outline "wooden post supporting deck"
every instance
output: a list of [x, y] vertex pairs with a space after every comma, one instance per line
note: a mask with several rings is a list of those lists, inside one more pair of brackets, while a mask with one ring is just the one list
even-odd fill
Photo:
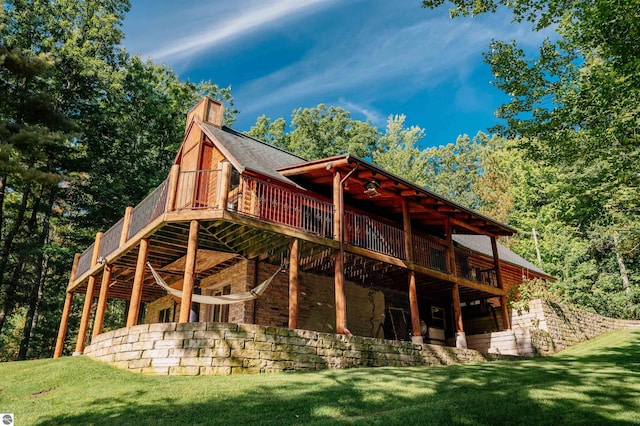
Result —
[[219, 190], [220, 191], [218, 200], [219, 200], [218, 204], [220, 209], [225, 210], [227, 209], [229, 192], [229, 188], [231, 180], [232, 164], [228, 161], [223, 161], [222, 164], [221, 176]]
[[104, 317], [106, 309], [108, 291], [111, 279], [112, 269], [111, 265], [105, 265], [103, 272], [101, 283], [100, 291], [96, 310], [95, 319], [92, 336], [94, 337], [102, 333], [104, 322]]
[[299, 261], [299, 247], [300, 241], [294, 238], [290, 242], [289, 273], [289, 312], [288, 327], [292, 329], [298, 328], [298, 283]]
[[[62, 355], [68, 324], [68, 320], [70, 315], [73, 293], [67, 291], [58, 333], [53, 357], [58, 358]], [[73, 264], [69, 280], [69, 286], [76, 278], [77, 269], [81, 254], [77, 253], [74, 258]]]
[[167, 197], [167, 203], [166, 208], [167, 212], [175, 211], [175, 207], [177, 198], [178, 186], [180, 171], [180, 164], [172, 165], [169, 176], [169, 183]]
[[491, 242], [493, 258], [496, 276], [497, 284], [498, 288], [504, 289], [500, 263], [498, 249], [495, 235], [490, 237]]
[[190, 224], [188, 243], [182, 293], [182, 297], [180, 309], [179, 322], [181, 323], [185, 323], [189, 322], [194, 284], [196, 260], [197, 256], [198, 238], [199, 222], [196, 220], [192, 220]]
[[455, 250], [452, 235], [452, 227], [449, 219], [445, 219], [445, 230], [447, 241], [449, 266], [450, 274], [453, 275], [455, 281], [452, 285], [452, 296], [454, 316], [456, 341], [456, 347], [461, 348], [465, 348], [467, 347], [460, 304], [459, 287], [457, 280], [457, 269], [455, 259]]
[[140, 243], [136, 267], [128, 314], [126, 326], [129, 327], [137, 325], [141, 300], [143, 283], [144, 279], [149, 243], [149, 239], [142, 239]]
[[[85, 347], [88, 324], [91, 312], [91, 308], [93, 301], [93, 296], [96, 279], [96, 275], [91, 275], [88, 280], [82, 316], [81, 318], [74, 355], [79, 355], [83, 353]], [[97, 232], [90, 265], [90, 267], [96, 266], [103, 234], [102, 232]]]
[[[494, 235], [490, 237], [495, 270], [497, 283], [498, 288], [503, 289], [504, 288], [498, 249], [496, 238]], [[501, 304], [501, 311], [503, 322], [503, 329], [507, 330], [511, 329], [510, 322], [509, 314], [509, 310], [507, 304], [507, 300], [506, 296], [500, 296]]]
[[503, 327], [506, 331], [511, 329], [510, 320], [510, 311], [508, 305], [507, 297], [506, 296], [502, 296], [500, 297], [501, 303], [501, 312], [503, 320]]
[[129, 230], [133, 211], [133, 207], [129, 206], [125, 208], [125, 213], [123, 221], [123, 227], [121, 232], [121, 236], [119, 246], [123, 246], [127, 241], [129, 237]]
[[343, 262], [344, 258], [343, 245], [343, 218], [344, 214], [343, 197], [343, 192], [340, 172], [334, 172], [333, 187], [334, 217], [334, 237], [340, 241], [340, 249], [335, 255], [334, 269], [335, 283], [336, 325], [336, 334], [346, 334], [346, 306], [344, 284], [344, 271]]
[[[423, 343], [420, 327], [420, 320], [416, 284], [416, 275], [415, 271], [408, 271], [408, 277], [409, 299], [410, 304], [411, 320], [413, 332], [412, 341], [415, 343]], [[403, 199], [403, 217], [404, 239], [406, 257], [409, 262], [413, 262], [414, 260], [412, 234], [411, 221], [410, 217], [409, 204], [407, 199]]]

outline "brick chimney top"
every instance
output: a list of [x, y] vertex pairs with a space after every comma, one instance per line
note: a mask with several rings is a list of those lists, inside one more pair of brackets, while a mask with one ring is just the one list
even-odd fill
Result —
[[187, 121], [186, 125], [189, 126], [194, 117], [198, 117], [202, 121], [216, 127], [221, 128], [223, 123], [223, 115], [224, 107], [222, 103], [207, 96], [204, 96], [189, 112], [187, 116]]

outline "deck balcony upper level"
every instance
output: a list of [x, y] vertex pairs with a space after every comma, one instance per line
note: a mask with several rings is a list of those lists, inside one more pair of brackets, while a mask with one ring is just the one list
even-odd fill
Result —
[[[106, 263], [116, 268], [114, 293], [124, 292], [136, 268], [136, 247], [142, 239], [151, 239], [149, 259], [154, 266], [179, 269], [179, 261], [185, 254], [189, 222], [198, 219], [204, 228], [199, 249], [228, 254], [217, 258], [221, 265], [234, 257], [275, 259], [286, 251], [292, 237], [309, 243], [300, 264], [314, 271], [330, 270], [328, 263], [334, 252], [341, 250], [346, 254], [345, 273], [348, 279], [365, 280], [410, 270], [418, 272], [428, 281], [460, 284], [471, 298], [479, 292], [486, 295], [505, 295], [498, 267], [499, 248], [495, 240], [499, 235], [512, 235], [513, 229], [447, 200], [356, 157], [344, 155], [308, 162], [222, 126], [220, 107], [207, 101], [194, 108], [188, 119], [187, 131], [180, 151], [167, 179], [134, 208], [128, 208], [123, 218], [107, 231], [97, 235], [96, 241], [79, 255], [68, 291], [80, 290], [88, 277], [99, 273]], [[457, 239], [457, 234], [470, 235], [485, 239], [486, 250], [475, 250]]]

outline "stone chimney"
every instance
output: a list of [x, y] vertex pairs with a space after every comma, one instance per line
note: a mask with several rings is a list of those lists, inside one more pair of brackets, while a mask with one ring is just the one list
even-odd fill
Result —
[[195, 116], [197, 117], [202, 121], [216, 127], [221, 128], [223, 124], [223, 115], [224, 107], [222, 103], [209, 97], [205, 96], [190, 110], [187, 116], [187, 128]]

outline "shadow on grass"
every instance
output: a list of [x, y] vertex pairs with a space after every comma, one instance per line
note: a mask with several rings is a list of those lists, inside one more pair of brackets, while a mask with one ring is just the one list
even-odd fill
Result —
[[259, 424], [270, 425], [293, 424], [335, 424], [534, 425], [635, 425], [640, 424], [640, 343], [634, 342], [586, 356], [561, 356], [448, 367], [356, 369], [350, 370], [328, 370], [317, 373], [270, 374], [247, 377], [218, 377], [164, 378], [133, 376], [131, 380], [140, 380], [140, 387], [150, 386], [166, 389], [166, 396], [149, 398], [141, 389], [114, 396], [95, 394], [99, 396], [72, 414], [41, 418], [41, 425], [80, 424], [110, 425], [117, 424], [225, 424]]

